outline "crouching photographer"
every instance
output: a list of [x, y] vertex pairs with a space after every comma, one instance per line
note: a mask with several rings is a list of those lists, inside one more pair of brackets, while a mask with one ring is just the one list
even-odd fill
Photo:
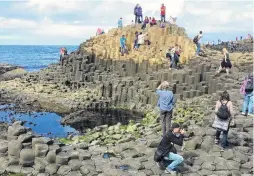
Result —
[[163, 165], [163, 163], [167, 163], [170, 161], [171, 163], [166, 167], [165, 172], [166, 173], [172, 174], [176, 174], [175, 168], [180, 164], [183, 162], [183, 157], [180, 155], [176, 153], [176, 148], [175, 150], [174, 144], [181, 146], [183, 145], [183, 140], [184, 136], [183, 135], [185, 131], [183, 130], [185, 129], [181, 129], [179, 124], [177, 123], [173, 123], [170, 129], [163, 137], [159, 145], [158, 146], [154, 156], [154, 160], [161, 169], [161, 165]]

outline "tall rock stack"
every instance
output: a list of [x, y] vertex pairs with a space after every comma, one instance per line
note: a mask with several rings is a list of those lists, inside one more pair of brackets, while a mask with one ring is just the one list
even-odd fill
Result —
[[[188, 38], [184, 29], [179, 27], [175, 25], [167, 25], [164, 29], [157, 26], [150, 27], [148, 26], [145, 30], [141, 30], [140, 24], [135, 27], [128, 26], [122, 29], [113, 29], [108, 32], [109, 33], [94, 37], [93, 37], [80, 45], [80, 51], [86, 51], [91, 52], [93, 48], [93, 50], [96, 55], [96, 57], [100, 58], [116, 60], [125, 60], [134, 59], [134, 61], [140, 63], [144, 60], [148, 60], [152, 64], [156, 64], [161, 63], [164, 59], [166, 50], [176, 44], [180, 45], [183, 51], [181, 55], [181, 62], [183, 63], [188, 62], [195, 53], [195, 44]], [[134, 40], [136, 31], [144, 33], [149, 32], [147, 37], [151, 42], [151, 46], [145, 45], [140, 47], [139, 51], [134, 51], [133, 48]], [[127, 41], [126, 45], [130, 54], [121, 57], [119, 50], [120, 44], [119, 42], [120, 38], [123, 34], [126, 35]]]

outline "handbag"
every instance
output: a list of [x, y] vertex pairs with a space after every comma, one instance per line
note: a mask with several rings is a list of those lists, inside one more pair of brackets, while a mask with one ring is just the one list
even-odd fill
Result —
[[164, 155], [163, 156], [163, 151], [157, 149], [155, 152], [154, 156], [154, 160], [155, 162], [159, 162], [163, 159]]

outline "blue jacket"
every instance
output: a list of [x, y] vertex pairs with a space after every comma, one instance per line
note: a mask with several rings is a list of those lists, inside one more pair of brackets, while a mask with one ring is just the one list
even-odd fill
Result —
[[175, 103], [175, 99], [172, 91], [166, 90], [158, 90], [157, 88], [156, 92], [159, 96], [158, 102], [157, 104], [161, 111], [171, 111], [174, 107]]
[[118, 22], [118, 27], [123, 27], [123, 24], [121, 19], [119, 19]]
[[120, 46], [123, 47], [126, 45], [126, 38], [122, 37], [120, 39]]
[[142, 16], [142, 8], [139, 6], [137, 10], [137, 14], [138, 16]]

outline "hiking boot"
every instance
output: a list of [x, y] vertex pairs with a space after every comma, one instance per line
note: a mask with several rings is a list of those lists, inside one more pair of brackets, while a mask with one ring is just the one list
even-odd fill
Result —
[[219, 140], [217, 139], [215, 139], [215, 144], [218, 144], [219, 142]]
[[176, 171], [174, 171], [171, 169], [166, 168], [166, 171], [165, 169], [164, 173], [174, 175], [176, 175]]

